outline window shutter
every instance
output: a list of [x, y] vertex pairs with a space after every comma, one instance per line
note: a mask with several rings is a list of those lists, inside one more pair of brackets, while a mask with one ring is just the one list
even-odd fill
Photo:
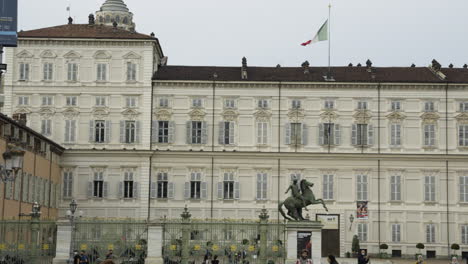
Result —
[[459, 140], [458, 142], [459, 146], [464, 146], [463, 141], [464, 132], [463, 129], [464, 131], [464, 126], [459, 125], [458, 128], [458, 140]]
[[51, 135], [52, 124], [52, 120], [47, 120], [47, 135]]
[[105, 123], [105, 142], [108, 143], [111, 141], [111, 122], [110, 120], [106, 120]]
[[357, 145], [357, 126], [356, 124], [352, 124], [352, 133], [351, 137], [352, 145]]
[[285, 128], [285, 143], [286, 145], [290, 145], [291, 143], [291, 123], [286, 123]]
[[140, 139], [141, 127], [141, 123], [140, 121], [136, 121], [135, 134], [135, 143], [140, 143]]
[[22, 202], [27, 202], [28, 197], [29, 183], [29, 175], [25, 173], [23, 175], [23, 181], [22, 198]]
[[70, 136], [70, 142], [75, 142], [76, 140], [76, 120], [71, 120], [71, 124], [70, 127], [71, 131]]
[[222, 145], [224, 144], [224, 137], [225, 133], [224, 122], [219, 122], [219, 144]]
[[374, 132], [373, 125], [370, 125], [369, 123], [368, 128], [368, 145], [373, 145], [374, 143]]
[[93, 196], [93, 189], [94, 185], [92, 181], [90, 182], [88, 182], [87, 194], [88, 198], [92, 198]]
[[29, 183], [28, 194], [28, 198], [27, 202], [28, 202], [32, 203], [34, 200], [34, 184], [35, 184], [33, 175], [31, 174], [29, 174]]
[[186, 124], [186, 140], [187, 144], [192, 144], [192, 140], [191, 136], [192, 132], [192, 121], [188, 121]]
[[169, 129], [168, 133], [169, 131], [168, 138], [168, 143], [174, 143], [175, 131], [175, 122], [173, 121], [169, 121]]
[[229, 144], [235, 144], [235, 122], [229, 122]]
[[341, 143], [341, 136], [340, 125], [338, 124], [334, 124], [334, 132], [335, 130], [334, 137], [334, 141], [335, 139], [334, 145], [340, 145]]
[[319, 136], [319, 145], [324, 145], [324, 126], [321, 122], [318, 127], [319, 133], [318, 132]]
[[46, 134], [46, 120], [41, 120], [41, 132], [42, 134]]
[[201, 199], [206, 199], [207, 197], [207, 184], [206, 182], [202, 182], [201, 185]]
[[70, 120], [65, 120], [65, 127], [64, 142], [70, 142]]
[[301, 144], [303, 145], [307, 145], [308, 143], [308, 128], [306, 124], [302, 123], [301, 125], [302, 127], [302, 140]]
[[223, 182], [218, 182], [217, 198], [219, 199], [223, 199], [224, 198], [223, 195]]
[[103, 198], [107, 198], [108, 194], [108, 182], [103, 182]]
[[400, 146], [401, 144], [401, 126], [400, 124], [396, 124], [396, 145]]
[[123, 182], [119, 182], [118, 193], [118, 197], [120, 198], [124, 198], [124, 184]]
[[152, 143], [158, 143], [158, 136], [159, 126], [159, 122], [157, 120], [153, 120], [152, 123], [152, 139], [151, 137]]
[[206, 121], [202, 121], [202, 144], [207, 144], [207, 123]]
[[259, 200], [262, 198], [261, 193], [262, 188], [261, 183], [262, 185], [261, 178], [261, 174], [257, 174], [257, 186], [256, 199]]
[[151, 198], [157, 198], [157, 183], [155, 182], [151, 182], [151, 187], [150, 194]]
[[[263, 143], [262, 140], [262, 134], [263, 128], [262, 130], [263, 126], [262, 127], [263, 123], [258, 122], [256, 123], [257, 129], [257, 144], [261, 144]], [[259, 104], [260, 106], [260, 102], [259, 100]]]
[[120, 143], [125, 143], [125, 121], [122, 121], [121, 119], [120, 124]]
[[14, 199], [18, 201], [20, 201], [21, 183], [22, 185], [23, 178], [23, 174], [22, 172], [18, 178], [17, 176], [17, 180], [15, 182], [15, 188]]
[[90, 120], [89, 123], [89, 141], [91, 142], [95, 142], [95, 124], [94, 120]]
[[190, 182], [185, 182], [184, 191], [184, 198], [186, 199], [190, 199]]
[[139, 190], [139, 186], [138, 182], [133, 181], [133, 198], [138, 198]]
[[45, 199], [44, 204], [49, 207], [50, 207], [50, 184], [48, 180], [46, 180], [45, 183]]
[[168, 197], [169, 199], [173, 199], [175, 194], [175, 188], [174, 183], [170, 182], [169, 184], [168, 182]]
[[234, 185], [234, 199], [240, 199], [240, 184], [239, 182], [235, 182]]

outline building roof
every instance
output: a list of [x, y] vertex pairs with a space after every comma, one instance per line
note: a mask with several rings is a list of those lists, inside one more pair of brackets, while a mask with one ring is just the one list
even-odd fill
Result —
[[101, 7], [100, 11], [114, 11], [125, 12], [129, 12], [129, 10], [123, 0], [106, 0], [106, 1]]
[[[163, 66], [153, 75], [153, 80], [205, 81], [213, 80], [214, 73], [216, 73], [218, 81], [254, 81], [263, 82], [274, 81], [297, 82], [325, 82], [325, 78], [327, 71], [327, 67], [309, 67], [306, 74], [303, 67], [247, 67], [247, 79], [242, 79], [241, 71], [242, 67], [223, 67], [201, 66]], [[436, 75], [433, 70], [427, 67], [372, 67], [371, 70], [366, 67], [348, 66], [350, 67], [331, 67], [331, 74], [335, 82], [364, 82], [407, 83], [444, 83], [448, 82], [457, 83], [468, 83], [468, 69], [462, 68], [442, 68], [440, 71], [448, 77], [443, 80]]]
[[151, 36], [123, 29], [110, 26], [100, 25], [95, 24], [91, 25], [87, 24], [67, 24], [63, 25], [51, 27], [19, 32], [18, 35], [19, 38], [80, 38], [103, 39], [130, 39], [153, 40], [158, 40]]

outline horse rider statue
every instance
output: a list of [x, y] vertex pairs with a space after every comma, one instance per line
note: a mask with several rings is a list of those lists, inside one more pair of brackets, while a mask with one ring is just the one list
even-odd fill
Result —
[[285, 193], [286, 195], [291, 189], [291, 196], [302, 201], [303, 208], [307, 211], [308, 211], [306, 203], [304, 197], [303, 197], [299, 188], [298, 181], [298, 179], [296, 175], [294, 175], [292, 179], [292, 183], [288, 188]]

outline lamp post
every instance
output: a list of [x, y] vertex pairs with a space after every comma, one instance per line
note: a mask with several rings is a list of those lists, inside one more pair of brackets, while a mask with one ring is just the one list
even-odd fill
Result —
[[350, 222], [349, 231], [351, 231], [352, 226], [354, 219], [354, 218], [353, 214], [350, 214], [349, 219]]
[[78, 215], [75, 215], [78, 205], [75, 200], [71, 200], [73, 201], [69, 204], [69, 209], [66, 214], [67, 214], [67, 218], [70, 220], [71, 226], [71, 240], [70, 245], [69, 258], [68, 263], [71, 264], [73, 263], [74, 254], [74, 244], [76, 229], [76, 219], [82, 217], [82, 211], [78, 211]]
[[12, 144], [8, 144], [6, 153], [5, 151], [2, 156], [4, 161], [4, 165], [0, 165], [0, 179], [3, 183], [4, 188], [3, 192], [2, 211], [2, 216], [1, 220], [4, 220], [5, 207], [6, 193], [6, 188], [7, 182], [14, 182], [19, 173], [23, 166], [24, 151], [20, 148], [17, 147]]

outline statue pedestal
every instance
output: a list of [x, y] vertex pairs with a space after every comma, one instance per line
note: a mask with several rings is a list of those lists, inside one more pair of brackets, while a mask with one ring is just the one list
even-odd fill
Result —
[[311, 257], [314, 264], [321, 264], [322, 252], [321, 245], [322, 241], [321, 237], [322, 229], [323, 225], [318, 221], [289, 221], [286, 226], [287, 238], [287, 257], [286, 264], [295, 264], [298, 258], [298, 253], [307, 246], [297, 242], [299, 242], [310, 234], [311, 252]]

